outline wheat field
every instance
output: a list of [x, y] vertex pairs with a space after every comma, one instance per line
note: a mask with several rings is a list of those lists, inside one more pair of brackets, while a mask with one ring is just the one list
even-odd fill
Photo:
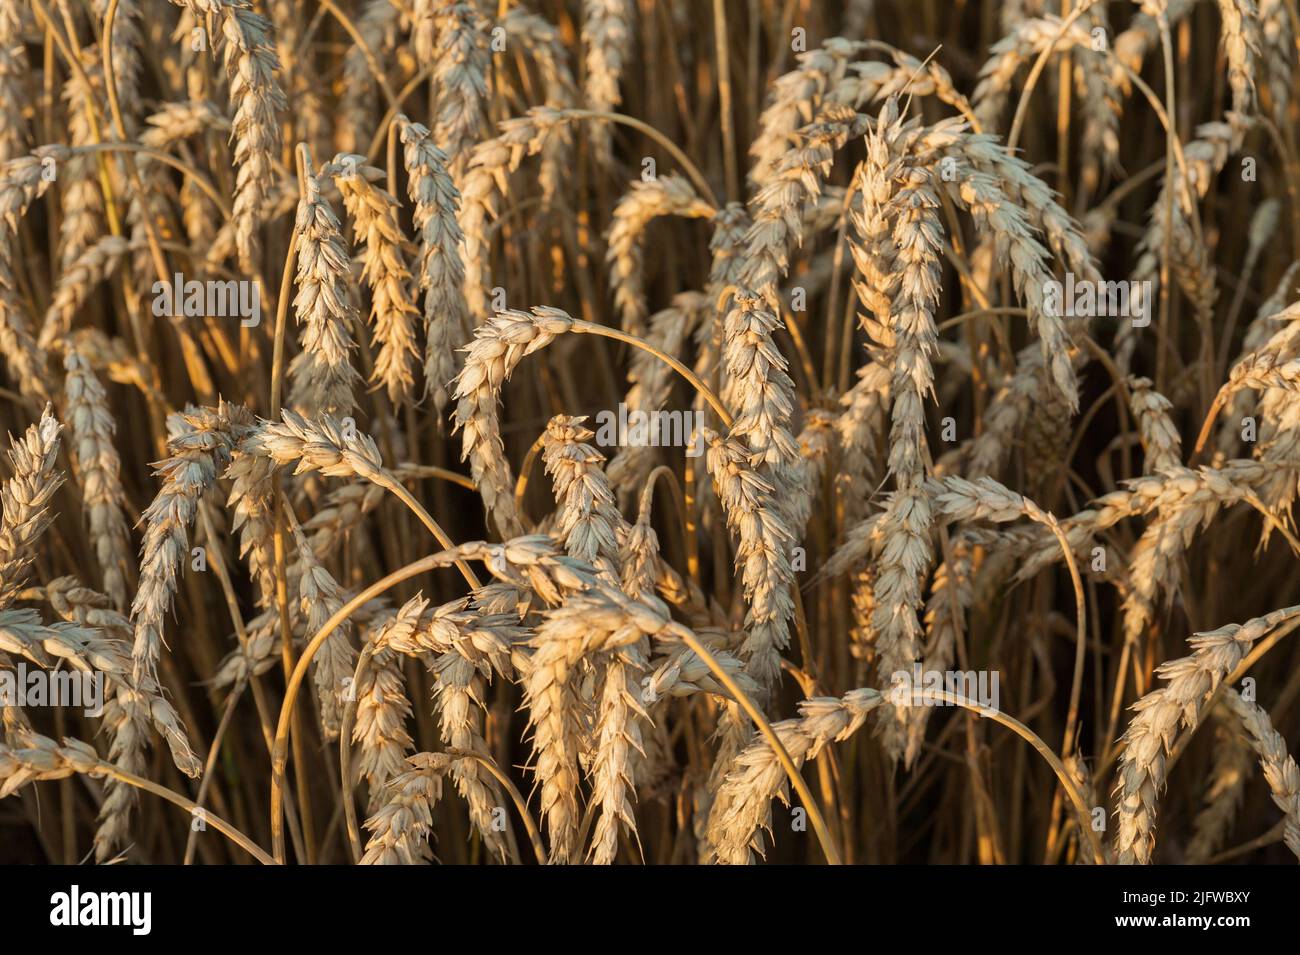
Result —
[[1300, 858], [1300, 644], [1300, 544], [1291, 511], [1300, 489], [1300, 13], [1295, 0], [501, 0], [0, 0], [0, 424], [11, 437], [0, 489], [0, 862], [225, 864], [1286, 863]]

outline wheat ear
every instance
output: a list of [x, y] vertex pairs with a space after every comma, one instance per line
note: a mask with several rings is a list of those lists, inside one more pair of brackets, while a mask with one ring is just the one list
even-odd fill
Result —
[[0, 521], [0, 608], [8, 605], [24, 585], [29, 567], [35, 558], [31, 549], [53, 519], [49, 504], [65, 478], [57, 465], [62, 427], [47, 406], [38, 424], [31, 425], [19, 439], [12, 439], [9, 454], [12, 476], [0, 486], [0, 507], [4, 508]]
[[1247, 701], [1234, 689], [1226, 687], [1223, 696], [1224, 704], [1240, 721], [1259, 760], [1273, 799], [1284, 815], [1283, 842], [1300, 860], [1300, 771], [1294, 758], [1288, 753], [1286, 742], [1274, 727], [1266, 711], [1256, 703]]
[[349, 290], [349, 256], [341, 235], [339, 220], [322, 194], [321, 177], [307, 171], [295, 223], [298, 240], [296, 282], [297, 290], [293, 302], [300, 333], [301, 350], [289, 364], [290, 403], [310, 417], [320, 414], [345, 415], [355, 407], [354, 389], [359, 378], [351, 363], [350, 352], [355, 347], [350, 333], [356, 317]]
[[329, 166], [354, 225], [354, 234], [362, 246], [362, 277], [371, 290], [370, 323], [378, 346], [371, 380], [385, 388], [391, 402], [398, 404], [409, 399], [413, 390], [412, 358], [416, 353], [413, 317], [418, 314], [408, 290], [412, 278], [406, 266], [407, 244], [397, 217], [398, 201], [388, 192], [374, 184], [385, 175], [383, 171], [367, 164], [363, 156], [339, 153]]
[[433, 399], [435, 410], [440, 416], [449, 398], [448, 387], [458, 371], [456, 349], [463, 343], [468, 323], [468, 312], [462, 285], [465, 274], [461, 256], [463, 237], [457, 217], [460, 209], [460, 196], [447, 170], [448, 156], [435, 145], [427, 127], [399, 118], [410, 197], [415, 204], [413, 219], [419, 238], [418, 285], [424, 293], [424, 324], [426, 343], [424, 366], [425, 394]]
[[126, 501], [120, 477], [121, 463], [114, 439], [116, 428], [105, 390], [82, 354], [73, 347], [68, 349], [64, 363], [66, 375], [64, 386], [72, 459], [77, 470], [90, 535], [103, 581], [103, 588], [119, 611], [127, 607], [127, 577], [134, 574], [126, 515]]
[[1259, 640], [1300, 613], [1300, 607], [1279, 610], [1241, 625], [1234, 624], [1197, 634], [1189, 639], [1193, 654], [1162, 664], [1156, 672], [1166, 684], [1146, 694], [1132, 706], [1135, 714], [1123, 736], [1124, 746], [1115, 787], [1118, 821], [1114, 842], [1117, 861], [1122, 864], [1150, 864], [1155, 843], [1156, 803], [1166, 780], [1166, 756], [1172, 749], [1180, 728], [1190, 731], [1198, 726], [1204, 704]]

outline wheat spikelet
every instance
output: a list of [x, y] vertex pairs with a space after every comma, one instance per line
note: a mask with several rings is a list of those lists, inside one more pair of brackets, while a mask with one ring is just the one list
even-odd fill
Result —
[[[1094, 193], [1099, 186], [1103, 173], [1115, 173], [1119, 168], [1120, 145], [1119, 132], [1123, 95], [1110, 58], [1080, 53], [1077, 58], [1082, 76], [1082, 100], [1080, 106], [1084, 120], [1084, 127], [1080, 142], [1082, 187], [1089, 194]], [[1108, 37], [1113, 33], [1108, 12], [1104, 4], [1095, 4], [1087, 9], [1088, 33], [1095, 43], [1097, 37]]]
[[974, 439], [969, 448], [967, 474], [972, 477], [995, 475], [999, 473], [1012, 449], [1016, 434], [1041, 388], [1046, 371], [1041, 349], [1030, 347], [1016, 355], [1016, 371], [990, 401], [985, 413], [982, 433]]
[[[276, 490], [273, 482], [274, 462], [263, 455], [248, 452], [243, 444], [233, 455], [224, 475], [232, 482], [227, 504], [233, 511], [231, 530], [240, 534], [239, 556], [247, 561], [258, 589], [258, 605], [263, 608], [270, 607], [276, 595], [274, 547]], [[256, 442], [257, 438], [251, 434], [246, 442]]]
[[[1217, 468], [1204, 467], [1194, 470], [1183, 467], [1176, 467], [1125, 482], [1125, 487], [1095, 499], [1089, 507], [1061, 521], [1060, 526], [1076, 553], [1084, 553], [1092, 544], [1094, 536], [1127, 518], [1155, 514], [1156, 518], [1148, 529], [1147, 542], [1138, 548], [1138, 555], [1147, 554], [1145, 560], [1150, 561], [1156, 545], [1181, 550], [1191, 538], [1178, 536], [1191, 534], [1204, 521], [1209, 521], [1220, 508], [1244, 501], [1254, 503], [1256, 490], [1278, 472], [1277, 466], [1247, 459], [1234, 459]], [[1060, 552], [1044, 531], [1036, 535], [1018, 575], [1019, 579], [1026, 579], [1060, 557]], [[1143, 598], [1134, 595], [1161, 586], [1153, 574], [1149, 584], [1127, 593], [1125, 597], [1134, 599], [1135, 612], [1145, 614]]]
[[20, 221], [30, 205], [47, 191], [54, 177], [48, 173], [67, 161], [70, 155], [67, 147], [48, 145], [39, 148], [29, 155], [13, 159], [0, 166], [0, 351], [24, 394], [46, 399], [49, 395], [43, 380], [44, 358], [33, 338], [16, 293], [16, 284], [11, 265], [12, 241]]
[[1052, 46], [1055, 56], [1072, 49], [1083, 51], [1082, 56], [1092, 56], [1091, 37], [1077, 21], [1062, 31], [1063, 22], [1055, 16], [1021, 19], [1008, 29], [1005, 35], [991, 49], [991, 55], [980, 70], [979, 80], [972, 96], [976, 116], [982, 129], [990, 132], [997, 128], [1010, 94], [1013, 81], [1020, 68], [1034, 60], [1040, 52]]
[[891, 376], [889, 368], [880, 361], [869, 361], [863, 365], [852, 388], [841, 397], [843, 410], [836, 420], [835, 427], [838, 443], [839, 466], [835, 478], [837, 493], [845, 512], [845, 523], [850, 524], [864, 518], [868, 494], [879, 482], [877, 464], [880, 454], [885, 409], [888, 403]]
[[[342, 698], [345, 691], [357, 689], [349, 684], [355, 669], [356, 652], [350, 642], [351, 620], [346, 620], [332, 632], [313, 659], [313, 679], [317, 692], [322, 729], [327, 740], [337, 739], [342, 715]], [[322, 629], [327, 620], [343, 606], [344, 598], [342, 590], [329, 572], [317, 561], [310, 545], [300, 527], [295, 524], [292, 529], [297, 556], [299, 613], [308, 639]]]
[[575, 120], [571, 113], [548, 106], [530, 108], [525, 115], [502, 121], [497, 137], [483, 141], [474, 147], [459, 187], [461, 194], [460, 224], [464, 237], [464, 292], [470, 315], [481, 322], [487, 310], [487, 290], [490, 272], [489, 222], [498, 216], [500, 197], [507, 192], [507, 174], [515, 171], [525, 156], [540, 153], [563, 124]]
[[[527, 636], [515, 614], [495, 612], [479, 592], [474, 599], [476, 610], [466, 611], [464, 600], [433, 609], [431, 619], [422, 617], [417, 639], [428, 642], [437, 654], [431, 669], [437, 677], [435, 696], [443, 742], [457, 751], [488, 757], [490, 752], [484, 733], [485, 684], [494, 673], [506, 678], [510, 669], [510, 658]], [[458, 791], [468, 805], [470, 818], [492, 856], [504, 861], [512, 852], [512, 839], [502, 835], [496, 817], [504, 801], [499, 783], [478, 760], [464, 760], [453, 766], [452, 777]]]
[[[96, 162], [93, 156], [73, 155], [59, 172], [62, 192], [63, 219], [60, 224], [59, 255], [61, 269], [67, 269], [101, 233], [104, 208], [103, 195], [96, 179]], [[64, 85], [61, 97], [66, 105], [69, 145], [76, 147], [89, 145], [93, 140], [92, 119], [96, 108], [95, 95], [99, 72], [97, 64], [90, 64], [86, 70], [92, 89], [73, 76]], [[7, 159], [17, 157], [17, 151], [5, 156], [5, 150], [0, 146], [0, 155]], [[5, 60], [4, 43], [0, 43], [0, 64]]]
[[54, 517], [47, 507], [64, 478], [56, 463], [61, 439], [62, 426], [47, 407], [38, 424], [30, 426], [20, 439], [11, 439], [9, 458], [13, 474], [0, 488], [0, 506], [3, 510], [0, 520], [0, 607], [7, 605], [24, 584], [33, 556], [30, 550]]
[[747, 637], [741, 650], [747, 659], [746, 672], [761, 686], [772, 686], [779, 674], [780, 651], [789, 644], [788, 625], [794, 611], [789, 591], [793, 578], [790, 563], [791, 534], [772, 496], [772, 487], [757, 473], [753, 457], [737, 439], [722, 437], [707, 429], [703, 435], [707, 446], [706, 462], [729, 526], [736, 537], [735, 565], [740, 572], [749, 607], [746, 614]]
[[1258, 12], [1254, 0], [1217, 0], [1222, 22], [1222, 40], [1227, 62], [1229, 83], [1232, 91], [1232, 108], [1236, 112], [1246, 115], [1254, 111], [1256, 89], [1256, 59], [1259, 55]]
[[[955, 657], [957, 641], [965, 626], [964, 614], [974, 600], [971, 579], [973, 569], [970, 548], [962, 542], [953, 544], [951, 558], [940, 563], [935, 569], [923, 619], [927, 634], [922, 649], [922, 668], [925, 673], [948, 671]], [[919, 707], [907, 726], [908, 734], [905, 761], [910, 764], [914, 761], [924, 739], [926, 725], [932, 712], [931, 707]]]
[[[1001, 187], [1001, 177], [967, 161], [983, 143], [978, 141], [973, 148], [962, 150], [954, 166], [960, 185], [955, 191], [959, 200], [970, 209], [981, 232], [993, 242], [995, 256], [1010, 259], [1017, 296], [1028, 305], [1030, 325], [1039, 333], [1043, 356], [1053, 380], [1073, 411], [1078, 407], [1078, 389], [1070, 356], [1071, 340], [1063, 316], [1046, 302], [1046, 287], [1052, 279], [1044, 264], [1048, 252], [1030, 232], [1031, 217]], [[1083, 275], [1096, 276], [1096, 270], [1080, 237], [1069, 220], [1064, 225], [1057, 222], [1053, 203], [1043, 202], [1029, 206], [1040, 211], [1040, 227], [1046, 231], [1058, 253], [1072, 267], [1083, 266]], [[1025, 194], [1039, 191], [1030, 183], [1022, 180], [1017, 198], [1024, 200]], [[986, 167], [1003, 172], [1005, 163]]]
[[1195, 473], [1184, 470], [1165, 472], [1178, 478], [1170, 481], [1156, 517], [1148, 526], [1130, 554], [1129, 575], [1133, 585], [1122, 602], [1126, 640], [1136, 641], [1155, 617], [1160, 592], [1171, 593], [1181, 580], [1180, 558], [1191, 543], [1198, 529], [1205, 527], [1220, 509], [1241, 501], [1256, 503], [1258, 499], [1251, 488], [1250, 477], [1257, 477], [1263, 468], [1244, 463], [1216, 473], [1205, 468]]
[[[544, 104], [559, 111], [578, 107], [579, 94], [569, 63], [569, 56], [560, 30], [540, 16], [530, 13], [522, 4], [513, 4], [501, 22], [509, 42], [517, 42], [525, 48], [527, 58], [539, 70], [544, 90]], [[571, 138], [566, 130], [560, 129], [556, 134], [548, 137], [543, 145], [539, 181], [544, 205], [549, 207], [560, 195], [571, 158]]]
[[1264, 81], [1256, 86], [1267, 91], [1272, 103], [1273, 120], [1281, 126], [1285, 124], [1291, 97], [1294, 58], [1291, 54], [1294, 44], [1295, 25], [1290, 18], [1286, 5], [1282, 0], [1259, 0], [1258, 7], [1259, 37]]
[[[580, 730], [575, 718], [579, 709], [572, 675], [582, 659], [593, 652], [618, 650], [676, 625], [669, 621], [665, 607], [653, 597], [634, 602], [611, 588], [602, 588], [571, 596], [560, 606], [547, 611], [531, 642], [534, 650], [525, 675], [525, 695], [537, 758], [535, 773], [541, 787], [541, 803], [550, 836], [550, 861], [563, 864], [572, 861], [576, 851], [577, 826], [578, 753]], [[614, 807], [620, 816], [626, 807]]]
[[799, 130], [797, 147], [786, 152], [774, 169], [772, 178], [756, 192], [749, 204], [752, 223], [745, 237], [748, 246], [738, 264], [736, 283], [760, 294], [775, 307], [776, 284], [788, 273], [790, 250], [802, 240], [802, 210], [819, 197], [837, 151], [850, 138], [859, 134], [866, 125], [851, 108], [828, 106], [820, 115], [820, 120]]
[[[143, 40], [139, 27], [142, 14], [138, 0], [118, 0], [111, 39], [116, 90], [122, 113], [122, 118], [128, 134], [134, 133], [143, 106], [140, 90], [143, 67], [140, 54], [143, 47]], [[92, 8], [96, 19], [103, 24], [107, 11], [109, 0], [94, 0]]]
[[[890, 322], [894, 343], [891, 358], [893, 365], [889, 468], [901, 491], [915, 486], [923, 477], [929, 454], [924, 433], [924, 400], [933, 390], [933, 371], [930, 359], [937, 337], [932, 314], [938, 300], [940, 276], [936, 261], [942, 234], [936, 212], [938, 200], [930, 186], [928, 175], [920, 169], [886, 168], [883, 172], [894, 181], [885, 215], [893, 222], [894, 257], [900, 272], [900, 281], [890, 306]], [[898, 128], [890, 129], [890, 112], [887, 107], [869, 138], [876, 149], [889, 148], [889, 140], [898, 135]]]
[[[731, 289], [729, 305], [722, 326], [723, 395], [736, 415], [728, 439], [740, 442], [753, 454], [752, 462], [772, 487], [773, 503], [792, 535], [802, 530], [797, 515], [810, 506], [811, 487], [798, 483], [796, 469], [799, 459], [798, 443], [791, 431], [791, 419], [795, 408], [794, 385], [786, 370], [786, 362], [771, 337], [779, 319], [766, 307], [762, 297], [745, 287]], [[767, 662], [758, 664], [768, 679], [776, 674]]]
[[797, 55], [798, 66], [774, 80], [767, 102], [759, 119], [759, 129], [749, 149], [753, 163], [748, 175], [751, 185], [761, 188], [770, 181], [795, 132], [801, 127], [813, 121], [828, 94], [841, 85], [851, 64], [867, 46], [863, 43], [832, 36], [820, 48]]
[[1239, 389], [1296, 391], [1300, 386], [1300, 360], [1282, 360], [1274, 353], [1262, 352], [1246, 356], [1231, 369], [1224, 390], [1229, 394]]
[[592, 860], [597, 865], [611, 864], [615, 858], [620, 830], [624, 829], [634, 838], [637, 830], [632, 805], [634, 794], [633, 781], [639, 771], [639, 763], [645, 756], [642, 725], [650, 719], [641, 704], [640, 680], [646, 665], [645, 649], [638, 645], [632, 645], [610, 656], [605, 663], [596, 727], [597, 750], [593, 768], [594, 777], [592, 798], [601, 808], [592, 839]]
[[437, 144], [450, 157], [449, 172], [458, 184], [468, 163], [471, 147], [480, 140], [481, 131], [486, 124], [487, 72], [488, 63], [487, 24], [473, 3], [444, 0], [437, 0], [435, 20], [439, 50], [433, 79], [439, 88], [434, 110], [436, 117], [434, 132]]
[[[223, 115], [215, 104], [205, 100], [188, 100], [188, 101], [164, 103], [145, 119], [147, 126], [139, 135], [140, 144], [164, 153], [178, 142], [198, 136], [207, 131], [228, 133], [231, 128], [230, 120]], [[150, 157], [141, 157], [141, 163], [147, 163], [153, 161]]]
[[0, 798], [9, 796], [31, 782], [62, 779], [77, 773], [99, 776], [104, 775], [104, 764], [89, 744], [66, 738], [61, 745], [48, 738], [32, 734], [23, 739], [20, 747], [0, 745]]
[[523, 357], [544, 347], [573, 326], [573, 320], [557, 310], [536, 310], [534, 314], [509, 310], [491, 317], [476, 329], [474, 341], [467, 348], [464, 368], [457, 378], [453, 396], [458, 402], [455, 414], [457, 428], [462, 431], [462, 458], [469, 460], [474, 478], [489, 514], [505, 536], [515, 536], [521, 528], [513, 497], [514, 483], [500, 434], [498, 402], [500, 391], [505, 381]]
[[[1251, 121], [1240, 113], [1228, 113], [1226, 122], [1205, 123], [1197, 127], [1195, 140], [1182, 148], [1184, 163], [1176, 166], [1174, 181], [1162, 181], [1160, 193], [1151, 210], [1150, 224], [1138, 247], [1138, 259], [1131, 280], [1152, 282], [1154, 290], [1159, 291], [1159, 264], [1168, 240], [1171, 256], [1170, 267], [1181, 288], [1204, 314], [1211, 309], [1217, 296], [1212, 266], [1206, 259], [1206, 251], [1193, 234], [1191, 223], [1193, 197], [1204, 197], [1232, 153], [1239, 151]], [[1121, 326], [1121, 336], [1117, 343], [1118, 365], [1125, 368], [1135, 347], [1131, 326]]]
[[[877, 677], [881, 687], [890, 687], [896, 672], [910, 672], [921, 654], [923, 632], [918, 613], [922, 605], [924, 580], [933, 556], [929, 533], [932, 520], [932, 510], [928, 495], [919, 486], [901, 488], [891, 495], [871, 537], [875, 539], [877, 567], [871, 597], [874, 604], [870, 625], [874, 635]], [[908, 710], [890, 706], [882, 712], [879, 729], [883, 745], [893, 760], [903, 755], [913, 719]]]
[[543, 439], [543, 456], [546, 472], [553, 478], [559, 515], [555, 533], [571, 556], [612, 574], [618, 562], [620, 539], [628, 532], [628, 525], [618, 510], [601, 466], [605, 457], [587, 442], [595, 435], [583, 425], [585, 419], [571, 416], [557, 416], [548, 423]]
[[[629, 797], [639, 758], [644, 756], [641, 725], [649, 719], [639, 701], [641, 676], [646, 666], [647, 648], [645, 639], [609, 654], [604, 660], [595, 729], [596, 753], [593, 762], [593, 802], [600, 807], [592, 841], [592, 858], [597, 865], [613, 863], [622, 827], [635, 836], [636, 825]], [[594, 436], [577, 418], [558, 416], [549, 421], [542, 450], [547, 472], [553, 477], [560, 515], [557, 530], [571, 556], [602, 569], [603, 574], [614, 575], [620, 559], [620, 542], [629, 536], [630, 529], [615, 505], [614, 498], [600, 466], [604, 456], [584, 442]], [[635, 593], [646, 594], [649, 588], [638, 586]]]
[[[104, 701], [102, 720], [110, 739], [108, 756], [118, 768], [140, 776], [146, 769], [147, 735], [151, 724], [166, 740], [177, 764], [188, 773], [197, 774], [200, 764], [192, 751], [179, 716], [152, 679], [136, 685], [131, 676], [131, 620], [111, 608], [108, 596], [82, 586], [72, 576], [52, 580], [40, 594], [69, 625], [49, 628], [60, 644], [60, 656], [76, 662], [80, 656], [86, 664], [106, 673], [112, 681]], [[105, 798], [101, 807], [95, 841], [97, 860], [103, 861], [126, 842], [129, 835], [130, 817], [136, 801], [136, 789], [111, 778], [105, 784]]]

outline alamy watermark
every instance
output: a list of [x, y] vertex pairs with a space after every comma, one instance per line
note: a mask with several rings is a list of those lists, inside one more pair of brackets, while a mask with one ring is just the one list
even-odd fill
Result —
[[616, 412], [608, 409], [598, 412], [595, 419], [597, 426], [595, 438], [597, 445], [605, 447], [621, 446], [638, 447], [685, 447], [687, 457], [698, 457], [705, 451], [701, 431], [704, 424], [702, 413], [690, 410], [660, 411], [645, 411], [637, 409], [629, 411], [625, 403], [620, 403]]
[[248, 280], [209, 281], [185, 280], [181, 273], [175, 273], [171, 282], [159, 281], [154, 283], [151, 290], [154, 296], [152, 310], [154, 317], [239, 317], [243, 327], [256, 327], [260, 322], [261, 315], [260, 298], [260, 287], [257, 282]]
[[92, 671], [30, 669], [21, 661], [14, 670], [0, 670], [0, 706], [37, 707], [81, 707], [86, 717], [100, 717], [103, 711], [105, 681], [103, 672]]
[[998, 671], [950, 671], [924, 670], [920, 663], [915, 663], [911, 671], [901, 670], [893, 672], [888, 698], [891, 704], [898, 707], [913, 706], [951, 706], [960, 704], [946, 698], [944, 694], [995, 711], [999, 709], [1000, 697], [999, 684], [1000, 676]]
[[1072, 272], [1066, 272], [1064, 282], [1053, 279], [1044, 283], [1042, 308], [1045, 313], [1057, 317], [1106, 317], [1131, 319], [1133, 327], [1146, 327], [1151, 323], [1153, 296], [1150, 281], [1109, 281], [1077, 280]]
[[151, 931], [152, 896], [150, 891], [83, 891], [74, 883], [67, 892], [56, 892], [51, 897], [50, 925], [58, 927], [98, 926], [129, 926], [135, 936], [149, 935]]

